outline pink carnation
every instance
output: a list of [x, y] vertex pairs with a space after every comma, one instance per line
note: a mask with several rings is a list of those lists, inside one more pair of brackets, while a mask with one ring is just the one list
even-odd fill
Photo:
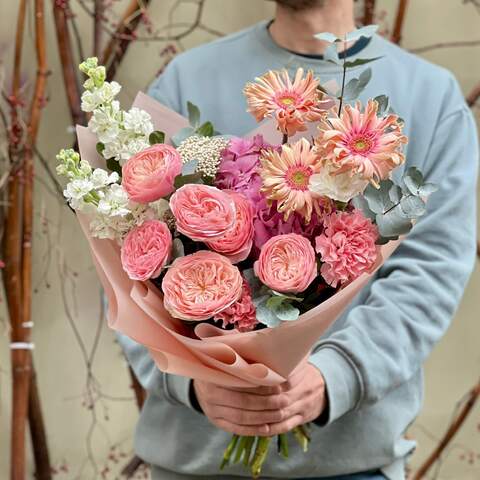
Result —
[[156, 144], [133, 156], [126, 162], [122, 169], [122, 185], [127, 192], [130, 199], [139, 203], [147, 203], [155, 201], [171, 193], [174, 189], [174, 183], [175, 177], [181, 173], [182, 167], [182, 161], [178, 152], [171, 146], [163, 144]]
[[253, 330], [258, 322], [256, 318], [256, 310], [252, 300], [250, 285], [243, 279], [242, 294], [239, 300], [232, 305], [216, 315], [213, 320], [222, 321], [224, 329], [229, 324], [234, 326], [239, 332], [244, 332]]
[[172, 196], [170, 200], [170, 207], [176, 221], [177, 230], [193, 240], [200, 241], [216, 240], [223, 236], [229, 230], [234, 226], [236, 219], [236, 212], [234, 200], [229, 194], [211, 186], [195, 184], [187, 184], [176, 191]]
[[310, 284], [317, 276], [317, 269], [315, 252], [309, 240], [295, 233], [289, 233], [291, 234], [279, 235], [268, 240], [262, 247], [259, 258], [254, 265], [254, 269], [255, 273], [263, 283], [275, 291], [285, 293], [300, 293], [307, 289]]
[[254, 204], [261, 199], [260, 189], [262, 184], [261, 179], [257, 172], [259, 164], [259, 157], [262, 150], [275, 148], [264, 141], [262, 135], [256, 135], [253, 139], [233, 138], [227, 148], [223, 149], [221, 161], [216, 178], [216, 185], [223, 190], [231, 190], [245, 194]]
[[227, 258], [215, 252], [204, 250], [176, 259], [168, 270], [162, 282], [162, 290], [164, 294], [164, 305], [173, 317], [185, 320], [200, 321], [213, 317], [234, 304], [241, 297], [243, 280], [238, 268], [233, 265]]
[[232, 228], [227, 231], [221, 238], [212, 242], [207, 242], [207, 246], [211, 249], [224, 255], [233, 263], [237, 263], [243, 261], [249, 256], [253, 243], [253, 222], [254, 210], [252, 205], [248, 199], [242, 194], [234, 192], [228, 192], [234, 201], [236, 210], [236, 218], [235, 223]]
[[172, 246], [172, 237], [167, 225], [161, 221], [155, 220], [148, 220], [139, 226], [135, 227], [126, 235], [121, 248], [121, 260], [123, 268], [131, 279], [143, 281], [158, 277], [162, 269], [170, 258]]
[[355, 279], [368, 270], [374, 265], [377, 255], [377, 248], [375, 243], [378, 237], [378, 231], [376, 226], [357, 209], [352, 212], [336, 212], [326, 218], [324, 232], [316, 238], [316, 251], [320, 253], [323, 264], [321, 268], [321, 274], [327, 283], [333, 287]]

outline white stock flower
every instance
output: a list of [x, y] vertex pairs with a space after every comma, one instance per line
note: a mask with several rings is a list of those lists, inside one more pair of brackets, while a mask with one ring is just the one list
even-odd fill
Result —
[[121, 185], [115, 183], [105, 190], [105, 197], [100, 200], [97, 209], [102, 215], [117, 216], [124, 216], [130, 213], [130, 209], [128, 207], [129, 201], [127, 193]]
[[91, 112], [95, 110], [99, 106], [101, 102], [97, 93], [97, 91], [91, 91], [85, 90], [81, 97], [81, 109], [85, 112]]
[[312, 192], [321, 196], [325, 196], [331, 199], [346, 203], [347, 202], [360, 193], [364, 191], [369, 183], [358, 175], [351, 175], [347, 172], [338, 174], [332, 173], [331, 169], [327, 166], [324, 166], [319, 173], [315, 174], [310, 177], [310, 181], [309, 190]]
[[64, 196], [68, 199], [77, 199], [75, 200], [82, 199], [86, 195], [94, 188], [93, 183], [89, 179], [77, 178], [68, 183], [64, 192]]
[[120, 131], [120, 116], [119, 114], [120, 110], [118, 101], [114, 101], [107, 107], [103, 107], [95, 110], [90, 120], [88, 125], [91, 131], [97, 135], [99, 141], [105, 144], [115, 141]]
[[116, 82], [105, 82], [101, 87], [95, 88], [91, 91], [87, 90], [83, 92], [81, 99], [82, 100], [81, 109], [86, 112], [92, 112], [97, 109], [102, 105], [107, 105], [113, 102], [114, 99], [121, 89], [121, 85]]
[[114, 183], [118, 182], [119, 176], [117, 172], [113, 172], [109, 174], [108, 172], [102, 169], [98, 168], [93, 171], [91, 176], [91, 180], [95, 188], [101, 188]]
[[101, 100], [104, 104], [113, 102], [114, 98], [117, 96], [121, 89], [121, 85], [114, 81], [110, 82], [105, 82], [102, 87], [98, 89], [98, 95]]
[[150, 146], [150, 145], [145, 139], [141, 138], [134, 138], [122, 144], [119, 151], [118, 150], [117, 158], [122, 166], [129, 158], [138, 153], [144, 150]]
[[136, 107], [132, 107], [129, 111], [124, 113], [124, 125], [125, 129], [132, 131], [136, 134], [143, 135], [147, 137], [152, 133], [154, 129], [153, 125], [151, 121], [151, 116], [147, 112]]

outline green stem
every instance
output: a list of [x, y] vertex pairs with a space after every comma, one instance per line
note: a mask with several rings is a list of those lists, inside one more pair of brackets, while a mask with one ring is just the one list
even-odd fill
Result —
[[243, 436], [241, 436], [238, 443], [235, 455], [233, 462], [236, 463], [240, 461], [245, 450], [245, 446], [247, 441], [249, 437]]
[[245, 467], [248, 467], [250, 463], [250, 460], [253, 447], [256, 442], [258, 437], [252, 436], [248, 437], [247, 438], [247, 439], [244, 451], [243, 463]]
[[283, 134], [282, 143], [283, 144], [289, 143], [288, 142], [288, 134]]
[[309, 438], [305, 431], [302, 427], [297, 427], [292, 430], [292, 432], [295, 438], [300, 445], [303, 451], [303, 452], [307, 452], [310, 439]]
[[288, 439], [287, 434], [281, 434], [278, 436], [279, 440], [279, 447], [280, 456], [281, 454], [284, 458], [288, 458], [289, 454]]
[[222, 462], [220, 466], [220, 470], [224, 470], [223, 469], [230, 461], [231, 456], [239, 439], [239, 435], [233, 435], [232, 438], [224, 452]]
[[347, 43], [346, 38], [346, 34], [345, 36], [344, 44], [343, 61], [343, 71], [342, 84], [340, 100], [338, 114], [338, 116], [340, 116], [342, 109], [345, 86], [346, 76], [347, 67], [346, 58]]
[[272, 440], [272, 437], [259, 437], [257, 445], [255, 451], [251, 466], [251, 472], [254, 479], [256, 479], [260, 476], [263, 464], [265, 462], [268, 452], [270, 444]]

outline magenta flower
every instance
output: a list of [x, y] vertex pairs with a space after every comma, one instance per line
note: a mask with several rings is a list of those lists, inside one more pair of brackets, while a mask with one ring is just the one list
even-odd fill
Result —
[[322, 276], [329, 285], [336, 287], [348, 281], [356, 279], [363, 273], [368, 271], [374, 265], [377, 255], [377, 247], [375, 243], [378, 237], [378, 231], [376, 226], [357, 209], [350, 212], [336, 212], [327, 217], [324, 222], [324, 232], [316, 238], [316, 251], [320, 253], [323, 264], [320, 271]]

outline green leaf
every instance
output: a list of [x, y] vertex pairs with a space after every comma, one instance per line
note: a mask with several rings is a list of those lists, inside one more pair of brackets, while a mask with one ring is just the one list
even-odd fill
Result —
[[99, 155], [103, 156], [103, 152], [105, 148], [105, 146], [102, 142], [98, 142], [96, 145], [96, 151], [97, 151]]
[[420, 197], [412, 196], [407, 196], [402, 198], [400, 202], [401, 211], [404, 213], [405, 217], [411, 219], [420, 217], [425, 214], [426, 210], [425, 203]]
[[187, 175], [179, 175], [175, 178], [174, 185], [176, 189], [177, 189], [187, 184], [203, 184], [202, 175], [198, 172], [193, 174]]
[[368, 25], [363, 27], [362, 27], [355, 30], [346, 34], [346, 39], [348, 42], [357, 40], [362, 37], [364, 37], [369, 38], [373, 36], [378, 29], [378, 25]]
[[377, 60], [383, 57], [381, 56], [372, 58], [368, 59], [362, 59], [360, 58], [353, 61], [346, 61], [345, 64], [347, 68], [351, 68], [363, 65]]
[[358, 195], [352, 199], [352, 203], [354, 207], [362, 211], [363, 215], [373, 221], [375, 221], [376, 217], [376, 214], [370, 209], [367, 201], [363, 195]]
[[427, 197], [438, 190], [438, 186], [436, 184], [430, 183], [426, 183], [419, 188], [419, 192], [420, 196], [425, 197]]
[[182, 176], [194, 174], [198, 165], [198, 160], [196, 159], [192, 159], [192, 160], [188, 162], [183, 164], [182, 169]]
[[106, 160], [106, 164], [109, 171], [110, 170], [112, 172], [117, 172], [120, 177], [122, 177], [122, 168], [119, 163], [119, 162], [112, 158]]
[[282, 321], [293, 321], [299, 318], [300, 310], [289, 303], [283, 303], [273, 309], [273, 312], [277, 318], [278, 318]]
[[200, 124], [200, 111], [198, 107], [189, 101], [187, 101], [188, 118], [189, 120], [190, 125], [195, 128], [198, 128]]
[[176, 134], [171, 139], [174, 146], [177, 147], [187, 138], [195, 134], [195, 130], [191, 127], [184, 127]]
[[415, 167], [410, 167], [402, 179], [405, 186], [410, 193], [415, 196], [419, 195], [419, 191], [420, 187], [424, 185], [424, 181], [423, 176], [420, 170]]
[[267, 307], [273, 310], [278, 307], [283, 303], [285, 302], [285, 299], [279, 296], [274, 296], [276, 295], [272, 296], [266, 301], [266, 303]]
[[281, 324], [281, 320], [279, 318], [271, 309], [266, 306], [266, 302], [260, 302], [256, 307], [256, 316], [258, 321], [263, 324], [271, 328], [279, 326]]
[[372, 76], [372, 72], [371, 68], [367, 68], [362, 72], [358, 78], [353, 78], [346, 84], [344, 92], [344, 100], [349, 101], [356, 99], [365, 88], [369, 82]]
[[384, 95], [380, 95], [374, 98], [374, 99], [378, 104], [378, 112], [377, 112], [379, 116], [383, 116], [387, 111], [389, 106], [389, 100], [388, 96]]
[[323, 32], [313, 35], [316, 39], [325, 41], [330, 43], [339, 42], [343, 41], [343, 40], [334, 34], [330, 32]]
[[340, 61], [337, 49], [337, 45], [333, 42], [332, 44], [328, 46], [323, 55], [324, 60], [338, 65], [341, 65], [341, 61]]
[[402, 189], [397, 185], [392, 185], [392, 186], [389, 191], [389, 197], [391, 201], [395, 204], [397, 204], [401, 201], [402, 197]]
[[389, 191], [394, 185], [391, 180], [385, 180], [380, 182], [380, 186], [378, 189], [371, 185], [372, 184], [368, 185], [363, 194], [367, 202], [368, 206], [374, 213], [378, 214], [382, 214], [393, 207], [395, 205], [390, 198]]
[[172, 260], [174, 260], [177, 258], [185, 256], [185, 249], [183, 243], [180, 238], [176, 238], [173, 240], [172, 247]]
[[157, 130], [152, 132], [149, 136], [149, 141], [150, 145], [159, 144], [163, 144], [165, 141], [165, 133]]
[[376, 218], [377, 227], [381, 236], [390, 239], [398, 238], [398, 236], [406, 234], [411, 230], [412, 226], [411, 220], [403, 216], [401, 210], [397, 207], [384, 214], [378, 214]]
[[209, 121], [205, 122], [201, 126], [196, 129], [196, 133], [201, 136], [204, 136], [209, 137], [213, 136], [215, 130], [213, 124]]

